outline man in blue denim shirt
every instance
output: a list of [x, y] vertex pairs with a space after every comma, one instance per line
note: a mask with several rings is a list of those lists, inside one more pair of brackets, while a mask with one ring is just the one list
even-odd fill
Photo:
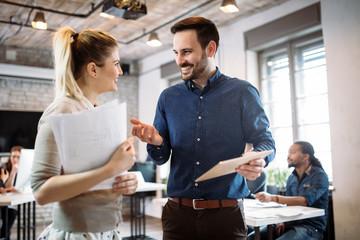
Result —
[[196, 179], [220, 161], [241, 156], [244, 152], [246, 143], [252, 143], [254, 152], [266, 150], [275, 150], [274, 141], [269, 130], [269, 122], [263, 109], [258, 92], [251, 84], [245, 81], [223, 75], [216, 66], [214, 57], [219, 41], [218, 31], [214, 23], [210, 20], [199, 17], [191, 17], [183, 20], [175, 24], [170, 31], [174, 34], [173, 50], [185, 84], [178, 84], [163, 91], [159, 99], [153, 127], [131, 118], [133, 125], [132, 134], [148, 144], [148, 152], [154, 162], [160, 165], [168, 161], [171, 154], [171, 166], [168, 182], [167, 192], [169, 199], [164, 208], [162, 217], [163, 225], [163, 239], [246, 239], [247, 232], [242, 209], [242, 202], [237, 200], [250, 195], [244, 178], [254, 180], [260, 175], [264, 168], [274, 157], [275, 152], [263, 159], [256, 159], [245, 165], [240, 166], [235, 170], [238, 172], [201, 182], [195, 182]]
[[[329, 186], [328, 177], [319, 161], [314, 155], [314, 151], [313, 147], [310, 143], [303, 141], [297, 141], [290, 147], [288, 155], [288, 165], [295, 168], [291, 175], [288, 177], [286, 185], [286, 196], [271, 195], [267, 193], [261, 193], [255, 194], [256, 198], [263, 202], [275, 201], [282, 204], [307, 206], [326, 210], [324, 216], [277, 224], [275, 234], [281, 237], [277, 238], [283, 240], [290, 239], [294, 240], [309, 239], [323, 239], [323, 234], [326, 229], [328, 206], [328, 190]], [[265, 235], [262, 230], [262, 236]]]

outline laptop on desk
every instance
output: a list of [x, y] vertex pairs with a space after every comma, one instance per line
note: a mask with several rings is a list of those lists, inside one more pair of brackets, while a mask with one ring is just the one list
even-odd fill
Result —
[[33, 160], [34, 156], [34, 149], [22, 149], [21, 151], [19, 164], [18, 169], [15, 186], [14, 186], [17, 191], [23, 193], [30, 193], [32, 192], [30, 182], [30, 178], [32, 167]]

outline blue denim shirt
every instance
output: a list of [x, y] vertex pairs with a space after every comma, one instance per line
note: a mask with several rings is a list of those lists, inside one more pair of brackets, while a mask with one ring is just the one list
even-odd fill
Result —
[[327, 221], [328, 207], [328, 191], [329, 185], [328, 176], [322, 168], [314, 166], [311, 166], [310, 171], [306, 171], [303, 175], [299, 182], [298, 177], [296, 170], [294, 170], [287, 180], [286, 189], [286, 196], [302, 196], [306, 198], [309, 207], [320, 208], [325, 210], [325, 216], [323, 216], [301, 220], [286, 223], [287, 226], [296, 225], [304, 225], [302, 224], [310, 225], [325, 233]]
[[[245, 180], [241, 175], [235, 173], [196, 183], [196, 179], [220, 161], [238, 157], [243, 154], [246, 143], [253, 143], [254, 151], [275, 150], [275, 145], [269, 127], [269, 122], [261, 103], [258, 92], [251, 84], [245, 81], [223, 75], [219, 70], [210, 78], [202, 91], [194, 86], [191, 80], [168, 88], [163, 91], [158, 101], [154, 125], [164, 140], [163, 144], [159, 147], [148, 144], [147, 148], [150, 156], [155, 163], [160, 165], [166, 163], [171, 154], [170, 171], [167, 188], [168, 197], [180, 197], [194, 199], [237, 199], [245, 197], [249, 194]], [[265, 159], [268, 164], [274, 157], [274, 152]]]

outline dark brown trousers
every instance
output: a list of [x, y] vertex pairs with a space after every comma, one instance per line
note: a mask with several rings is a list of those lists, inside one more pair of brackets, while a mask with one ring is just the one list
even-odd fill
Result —
[[216, 209], [196, 210], [190, 207], [186, 207], [172, 201], [168, 201], [164, 207], [162, 215], [163, 236], [163, 240], [245, 240], [247, 237], [247, 229], [243, 212], [243, 204], [241, 200], [237, 206]]

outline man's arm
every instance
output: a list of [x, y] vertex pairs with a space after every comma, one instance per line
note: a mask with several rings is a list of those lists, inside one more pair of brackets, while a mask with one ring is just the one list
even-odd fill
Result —
[[[244, 131], [247, 141], [247, 146], [244, 155], [254, 154], [252, 153], [267, 150], [273, 150], [273, 152], [269, 155], [263, 159], [256, 159], [251, 161], [247, 164], [242, 165], [235, 169], [238, 173], [244, 177], [249, 180], [254, 180], [259, 177], [264, 170], [264, 167], [268, 165], [269, 162], [273, 160], [276, 151], [275, 144], [270, 131], [269, 130], [269, 121], [266, 115], [261, 102], [259, 94], [256, 88], [250, 84], [247, 84], [242, 93], [243, 97], [242, 106], [242, 123]], [[253, 151], [246, 151], [251, 149]]]
[[256, 199], [257, 199], [261, 202], [276, 202], [282, 204], [286, 204], [290, 206], [298, 205], [303, 206], [308, 206], [308, 203], [305, 197], [301, 196], [288, 196], [276, 195], [272, 195], [268, 193], [264, 192], [259, 193], [255, 194]]

